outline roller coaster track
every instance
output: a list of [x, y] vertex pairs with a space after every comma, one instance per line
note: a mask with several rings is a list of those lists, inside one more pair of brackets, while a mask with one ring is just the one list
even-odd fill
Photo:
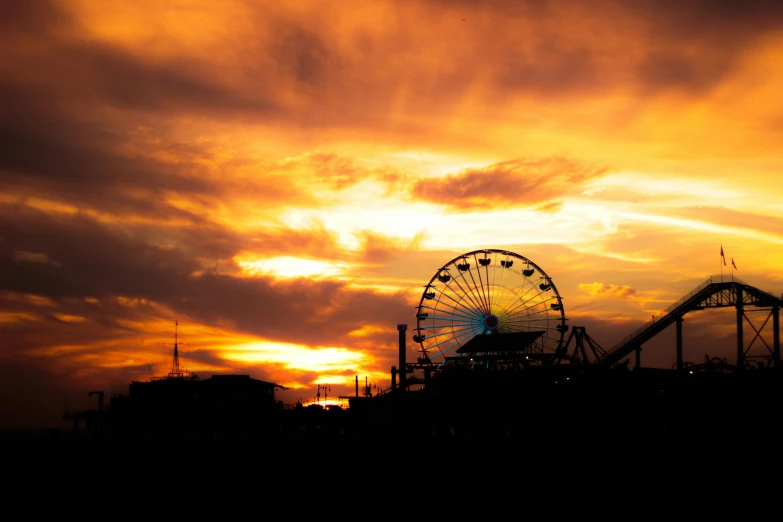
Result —
[[[689, 312], [708, 308], [737, 307], [740, 312], [747, 306], [771, 309], [773, 318], [776, 357], [779, 357], [778, 311], [783, 305], [782, 299], [747, 284], [735, 277], [721, 276], [711, 276], [660, 314], [618, 342], [615, 346], [608, 350], [599, 363], [603, 365], [612, 366], [616, 364]], [[761, 331], [756, 330], [757, 338]]]

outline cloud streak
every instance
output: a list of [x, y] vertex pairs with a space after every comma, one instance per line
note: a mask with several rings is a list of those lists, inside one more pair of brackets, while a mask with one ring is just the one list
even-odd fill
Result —
[[636, 293], [636, 289], [627, 285], [622, 285], [606, 284], [598, 282], [587, 284], [585, 283], [579, 284], [579, 289], [587, 292], [592, 296], [605, 298], [628, 299], [634, 297]]
[[554, 198], [568, 194], [580, 185], [602, 175], [607, 169], [583, 167], [563, 158], [513, 160], [492, 165], [482, 169], [468, 169], [459, 173], [436, 179], [419, 180], [411, 190], [414, 197], [462, 209], [489, 208], [502, 208], [507, 206], [545, 203]]

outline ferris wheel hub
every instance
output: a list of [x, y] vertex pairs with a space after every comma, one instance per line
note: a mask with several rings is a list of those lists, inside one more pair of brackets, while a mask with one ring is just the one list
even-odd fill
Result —
[[499, 325], [499, 319], [495, 314], [489, 314], [484, 317], [483, 322], [485, 328], [489, 330], [495, 330]]

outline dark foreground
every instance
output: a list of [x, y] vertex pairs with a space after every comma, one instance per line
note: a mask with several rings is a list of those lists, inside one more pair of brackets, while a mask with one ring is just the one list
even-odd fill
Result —
[[131, 407], [126, 403], [122, 410], [86, 411], [79, 424], [56, 429], [0, 433], [0, 444], [35, 442], [58, 447], [79, 447], [85, 445], [123, 446], [153, 442], [248, 445], [289, 450], [300, 448], [334, 448], [346, 451], [393, 446], [419, 446], [437, 451], [447, 447], [467, 447], [491, 444], [541, 443], [559, 440], [589, 439], [629, 441], [681, 438], [704, 439], [737, 438], [783, 438], [783, 380], [775, 369], [748, 371], [744, 373], [694, 373], [663, 370], [601, 370], [571, 366], [511, 372], [454, 371], [418, 391], [352, 398], [348, 408], [311, 406], [288, 409], [280, 407], [254, 408], [237, 404], [201, 409], [164, 402], [157, 406]]

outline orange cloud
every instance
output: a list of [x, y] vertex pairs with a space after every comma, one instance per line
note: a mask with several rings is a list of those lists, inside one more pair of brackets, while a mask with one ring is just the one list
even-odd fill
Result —
[[370, 263], [382, 263], [389, 260], [394, 257], [405, 255], [420, 248], [424, 237], [424, 232], [420, 232], [410, 239], [403, 239], [391, 237], [365, 229], [360, 231], [358, 235], [361, 242], [362, 253], [361, 255], [362, 259]]
[[18, 251], [14, 251], [13, 254], [15, 260], [20, 261], [26, 261], [36, 263], [49, 263], [53, 264], [57, 266], [57, 263], [50, 260], [46, 254], [36, 252]]
[[636, 289], [627, 285], [617, 285], [600, 283], [596, 282], [597, 283], [583, 284], [578, 284], [579, 289], [587, 292], [592, 296], [612, 298], [623, 299], [627, 299], [633, 297], [636, 293]]
[[[474, 209], [478, 207], [494, 208], [521, 205], [539, 204], [571, 192], [579, 185], [604, 174], [607, 169], [585, 167], [563, 158], [547, 158], [545, 159], [523, 159], [503, 162], [480, 169], [467, 169], [459, 173], [436, 179], [421, 179], [414, 185], [412, 193], [414, 197], [462, 209]], [[553, 208], [552, 204], [548, 204], [543, 207], [548, 210]]]

